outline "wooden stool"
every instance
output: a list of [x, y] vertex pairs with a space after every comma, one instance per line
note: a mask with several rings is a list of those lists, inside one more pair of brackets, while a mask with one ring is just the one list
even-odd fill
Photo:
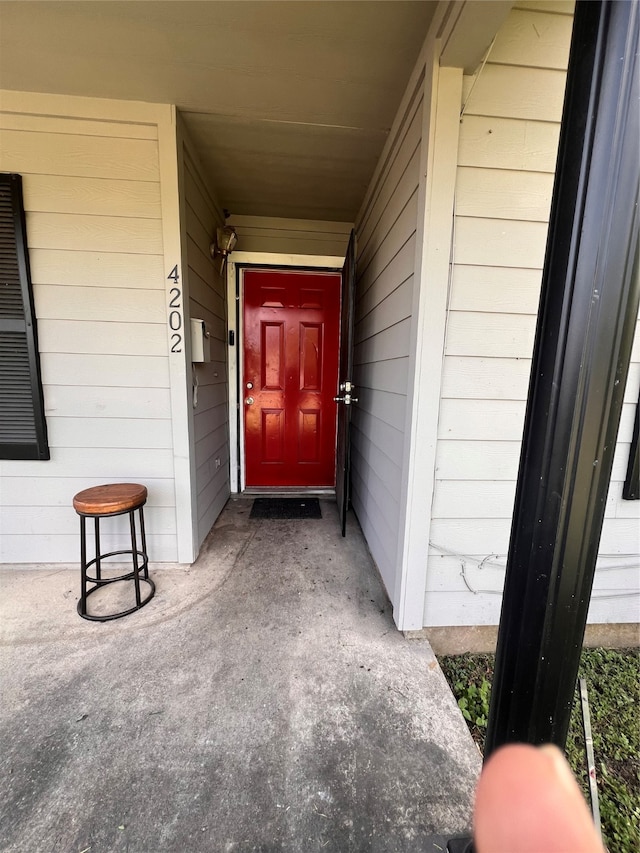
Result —
[[[155, 593], [155, 583], [149, 578], [143, 510], [147, 497], [147, 489], [143, 485], [125, 483], [98, 486], [81, 491], [73, 499], [73, 505], [80, 518], [81, 554], [81, 596], [77, 606], [79, 615], [83, 618], [94, 621], [107, 621], [127, 615], [139, 609], [149, 602]], [[87, 613], [87, 597], [108, 583], [133, 580], [135, 591], [136, 606], [115, 613], [104, 615], [91, 615]], [[99, 526], [100, 518], [115, 516], [129, 514], [131, 537], [131, 549], [121, 550], [102, 554], [100, 550], [100, 535]], [[130, 554], [133, 561], [133, 571], [115, 577], [103, 578], [101, 560], [121, 554]], [[95, 519], [95, 558], [87, 562], [85, 521], [88, 516]], [[135, 510], [139, 510], [139, 519], [142, 550], [138, 550], [136, 539], [135, 518]], [[150, 591], [145, 599], [141, 598], [140, 583], [141, 579], [148, 584]], [[88, 572], [89, 568], [95, 565], [95, 576], [90, 576]], [[87, 583], [95, 583], [93, 587], [87, 590]]]

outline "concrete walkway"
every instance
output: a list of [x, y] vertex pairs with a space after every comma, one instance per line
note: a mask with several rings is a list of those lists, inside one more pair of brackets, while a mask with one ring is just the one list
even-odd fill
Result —
[[77, 616], [78, 566], [6, 570], [0, 576], [1, 743], [0, 850], [24, 853], [188, 853], [203, 851], [325, 851], [436, 851], [444, 848], [443, 838], [468, 827], [473, 787], [481, 761], [427, 641], [408, 641], [394, 628], [388, 603], [356, 522], [350, 518], [347, 539], [340, 538], [335, 504], [323, 500], [321, 521], [250, 521], [250, 500], [230, 500], [192, 568], [152, 568], [158, 594], [144, 610], [110, 623], [90, 623]]

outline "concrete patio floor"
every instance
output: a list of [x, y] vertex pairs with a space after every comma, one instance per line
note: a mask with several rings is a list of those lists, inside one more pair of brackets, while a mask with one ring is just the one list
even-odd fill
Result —
[[386, 851], [437, 851], [444, 848], [443, 838], [468, 828], [473, 790], [481, 760], [427, 641], [405, 639], [394, 627], [388, 602], [355, 520], [350, 518], [346, 540], [340, 536], [335, 503], [322, 501], [323, 520], [250, 521], [250, 500], [231, 499], [192, 568], [151, 566], [158, 594], [143, 610], [113, 622], [91, 623], [77, 617], [78, 566], [4, 569], [0, 575], [1, 759], [0, 850], [24, 853], [162, 853], [166, 851]]

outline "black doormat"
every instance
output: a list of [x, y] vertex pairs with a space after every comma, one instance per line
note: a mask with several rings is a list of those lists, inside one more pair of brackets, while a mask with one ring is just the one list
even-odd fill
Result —
[[249, 518], [268, 519], [318, 519], [322, 517], [319, 501], [317, 498], [255, 498]]

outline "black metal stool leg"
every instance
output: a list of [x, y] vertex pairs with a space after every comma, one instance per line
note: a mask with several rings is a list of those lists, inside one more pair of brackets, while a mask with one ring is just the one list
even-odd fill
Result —
[[99, 527], [100, 518], [96, 515], [95, 520], [95, 563], [96, 579], [101, 581], [101, 551]]
[[148, 566], [148, 554], [146, 544], [146, 538], [143, 509], [143, 506], [139, 506], [139, 515], [141, 535], [142, 545], [142, 551], [145, 556], [144, 559], [144, 577], [147, 581], [149, 577]]
[[131, 543], [133, 563], [133, 577], [135, 589], [136, 600], [136, 604], [139, 608], [141, 601], [138, 555], [137, 548], [135, 524], [135, 511], [131, 510], [129, 514], [131, 534]]
[[81, 586], [80, 609], [80, 615], [86, 615], [87, 609], [87, 569], [86, 546], [86, 534], [85, 517], [80, 515], [80, 528], [81, 550]]

